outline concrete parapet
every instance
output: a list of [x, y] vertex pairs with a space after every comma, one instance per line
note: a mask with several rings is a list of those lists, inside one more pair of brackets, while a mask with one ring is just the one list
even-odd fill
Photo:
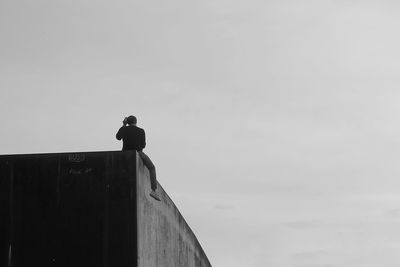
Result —
[[135, 151], [127, 152], [116, 151], [114, 152], [60, 153], [54, 154], [6, 155], [0, 157], [0, 267], [31, 267], [35, 266], [82, 267], [197, 267], [206, 267], [211, 266], [195, 236], [165, 191], [159, 185], [159, 193], [163, 199], [160, 203], [149, 196], [150, 184], [148, 172]]

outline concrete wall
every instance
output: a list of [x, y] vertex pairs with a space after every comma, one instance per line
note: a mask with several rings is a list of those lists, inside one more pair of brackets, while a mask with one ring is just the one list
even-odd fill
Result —
[[149, 194], [151, 190], [150, 183], [149, 172], [144, 166], [139, 156], [137, 160], [137, 198], [138, 254], [138, 267], [209, 267], [211, 265], [197, 239], [173, 202], [159, 184], [158, 192], [162, 199], [160, 202], [153, 199]]
[[0, 156], [0, 267], [89, 267], [136, 267], [136, 219], [135, 172], [136, 152], [93, 152], [91, 153], [71, 153], [24, 155]]
[[162, 198], [160, 203], [149, 196], [150, 184], [148, 172], [135, 151], [127, 152], [114, 152], [95, 152], [0, 156], [0, 267], [115, 267], [206, 267], [211, 266], [196, 238], [167, 194], [159, 186], [159, 192]]

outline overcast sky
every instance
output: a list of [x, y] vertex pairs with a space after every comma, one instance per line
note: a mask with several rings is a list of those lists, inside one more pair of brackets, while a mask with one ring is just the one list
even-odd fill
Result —
[[246, 0], [161, 1], [151, 0], [35, 0], [0, 0], [0, 154], [79, 151], [120, 150], [121, 144], [114, 138], [124, 116], [132, 114], [138, 116], [138, 124], [146, 130], [148, 146], [145, 150], [157, 166], [158, 178], [191, 226], [215, 267], [356, 267], [399, 267], [400, 233], [400, 90], [400, 3], [388, 0]]

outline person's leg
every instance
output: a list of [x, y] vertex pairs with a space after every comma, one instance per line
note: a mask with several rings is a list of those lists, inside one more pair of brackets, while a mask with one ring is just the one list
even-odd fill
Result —
[[154, 192], [157, 188], [156, 171], [155, 165], [152, 162], [150, 158], [143, 152], [142, 151], [138, 151], [139, 154], [142, 159], [144, 164], [148, 169], [150, 174], [151, 188]]

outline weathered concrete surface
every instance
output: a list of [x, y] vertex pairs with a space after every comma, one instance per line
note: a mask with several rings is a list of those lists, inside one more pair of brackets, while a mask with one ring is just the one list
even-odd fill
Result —
[[135, 152], [93, 152], [91, 153], [70, 153], [0, 156], [0, 267], [45, 267], [49, 266], [70, 267], [126, 267], [136, 266], [136, 225]]
[[8, 254], [10, 239], [10, 233], [11, 231], [10, 226], [11, 222], [10, 213], [10, 187], [11, 183], [10, 182], [10, 169], [11, 171], [10, 165], [7, 161], [0, 165], [0, 266], [6, 266], [8, 259]]
[[150, 183], [147, 171], [135, 151], [127, 152], [90, 152], [0, 156], [0, 267], [173, 267], [206, 267], [211, 266], [194, 235], [167, 194], [159, 186], [159, 191], [163, 201], [159, 202], [149, 197]]
[[203, 250], [195, 236], [175, 205], [159, 184], [157, 190], [162, 200], [159, 202], [153, 199], [149, 194], [151, 190], [150, 183], [149, 172], [144, 166], [139, 156], [136, 170], [137, 172], [137, 210], [138, 232], [138, 267], [210, 267], [211, 265]]

